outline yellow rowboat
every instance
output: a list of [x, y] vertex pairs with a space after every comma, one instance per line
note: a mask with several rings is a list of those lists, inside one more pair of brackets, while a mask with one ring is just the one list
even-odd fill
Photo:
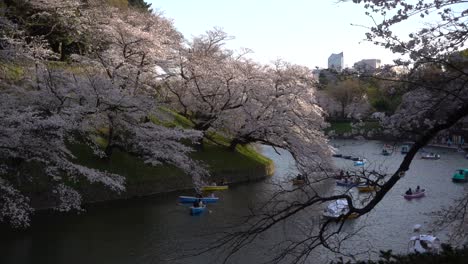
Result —
[[227, 185], [224, 185], [220, 186], [205, 186], [201, 187], [201, 190], [204, 191], [214, 191], [227, 190], [228, 188], [228, 186]]
[[347, 217], [344, 219], [355, 219], [359, 217], [359, 214], [357, 213], [352, 213]]
[[372, 192], [377, 190], [378, 188], [375, 186], [370, 186], [366, 185], [364, 186], [357, 186], [358, 191], [361, 192]]
[[293, 185], [301, 185], [305, 183], [305, 181], [301, 179], [293, 179], [292, 181]]

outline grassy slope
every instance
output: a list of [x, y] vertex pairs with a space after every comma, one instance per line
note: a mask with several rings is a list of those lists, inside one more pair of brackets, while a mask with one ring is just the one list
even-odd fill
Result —
[[[75, 145], [71, 147], [73, 152], [77, 157], [80, 164], [94, 168], [118, 174], [126, 177], [127, 181], [127, 190], [134, 195], [168, 191], [179, 189], [186, 189], [191, 183], [190, 177], [174, 166], [166, 165], [153, 166], [146, 164], [140, 159], [127, 153], [117, 150], [114, 151], [110, 159], [104, 160], [96, 158], [88, 147], [84, 145]], [[210, 172], [214, 179], [219, 179], [223, 178], [227, 175], [235, 175], [244, 176], [247, 174], [252, 175], [265, 176], [272, 175], [274, 170], [273, 162], [259, 153], [252, 146], [238, 146], [235, 152], [228, 149], [229, 144], [229, 140], [218, 134], [213, 133], [210, 136], [213, 140], [205, 140], [203, 150], [196, 150], [191, 156], [195, 159], [200, 161], [208, 167]], [[191, 128], [193, 125], [189, 120], [178, 114], [168, 109], [163, 108], [162, 111], [173, 118], [161, 121], [155, 117], [150, 118], [155, 123], [170, 127], [180, 126], [178, 127]], [[105, 129], [95, 134], [95, 139], [103, 147], [108, 144], [103, 137], [98, 136], [106, 133]], [[236, 181], [231, 176], [230, 181]]]
[[[141, 159], [119, 150], [115, 150], [111, 158], [107, 160], [100, 159], [94, 156], [92, 152], [87, 146], [78, 144], [70, 147], [76, 156], [80, 164], [94, 168], [118, 174], [126, 177], [127, 187], [129, 191], [133, 189], [138, 190], [137, 186], [143, 186], [148, 185], [149, 188], [156, 186], [170, 190], [181, 188], [186, 188], [187, 184], [191, 182], [190, 177], [184, 174], [181, 170], [169, 165], [152, 166], [144, 163]], [[257, 174], [272, 175], [273, 171], [273, 162], [256, 151], [250, 146], [238, 146], [235, 152], [230, 151], [226, 148], [229, 144], [228, 139], [216, 134], [211, 134], [212, 137], [216, 143], [207, 140], [203, 151], [197, 151], [192, 154], [193, 158], [199, 160], [207, 165], [212, 175], [222, 177], [226, 173], [237, 174], [241, 175], [246, 173]], [[190, 128], [194, 126], [191, 121], [169, 109], [165, 108], [161, 108], [162, 118], [150, 117], [154, 123], [170, 127], [177, 127]], [[14, 82], [20, 82], [24, 75], [26, 66], [9, 63], [4, 63], [0, 65], [0, 73], [2, 78]], [[61, 62], [50, 62], [48, 66], [52, 68], [64, 69], [79, 75], [86, 71], [82, 66], [69, 64]], [[105, 128], [95, 132], [93, 137], [100, 146], [104, 147], [108, 144], [104, 136], [107, 132]], [[44, 184], [34, 184], [30, 187], [39, 193], [43, 188], [47, 188], [47, 184], [48, 180], [44, 178]], [[94, 188], [87, 183], [77, 184], [84, 189], [89, 188]]]

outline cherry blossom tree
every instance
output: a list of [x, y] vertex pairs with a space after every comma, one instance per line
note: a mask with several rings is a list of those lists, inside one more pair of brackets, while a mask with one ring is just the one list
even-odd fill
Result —
[[224, 48], [225, 41], [231, 39], [227, 34], [219, 29], [214, 29], [199, 37], [195, 38], [184, 47], [180, 51], [176, 67], [171, 70], [174, 74], [166, 79], [166, 88], [170, 92], [174, 106], [183, 115], [192, 121], [196, 130], [205, 131], [209, 130], [216, 122], [220, 118], [228, 112], [241, 107], [248, 99], [247, 92], [251, 89], [249, 81], [255, 77], [251, 76], [251, 64], [248, 60], [244, 59], [245, 52], [239, 54], [235, 54], [231, 51]]
[[255, 66], [254, 78], [250, 80], [248, 98], [242, 107], [230, 112], [225, 118], [220, 120], [223, 125], [221, 131], [227, 131], [228, 135], [233, 138], [231, 142], [230, 148], [235, 149], [236, 145], [258, 142], [276, 147], [280, 147], [289, 150], [304, 170], [310, 169], [318, 164], [309, 165], [314, 162], [326, 163], [329, 153], [325, 138], [322, 132], [325, 127], [322, 110], [316, 103], [314, 82], [309, 68], [290, 64], [283, 61], [277, 61], [271, 66]]
[[[137, 11], [119, 12], [115, 9], [109, 8], [115, 19], [103, 16], [104, 6], [97, 5], [95, 9], [88, 9], [95, 2], [89, 1], [87, 7], [78, 1], [47, 1], [35, 2], [33, 10], [42, 15], [54, 9], [54, 15], [65, 16], [69, 10], [74, 15], [77, 7], [85, 19], [81, 20], [83, 29], [92, 26], [89, 32], [101, 32], [99, 44], [86, 57], [78, 54], [72, 56], [77, 62], [74, 69], [48, 67], [49, 59], [57, 58], [57, 54], [50, 50], [46, 36], [39, 35], [32, 37], [17, 24], [6, 18], [1, 19], [1, 63], [7, 65], [12, 62], [22, 61], [26, 73], [20, 81], [7, 79], [1, 84], [0, 95], [0, 221], [8, 223], [15, 227], [27, 227], [30, 223], [30, 215], [33, 211], [28, 191], [23, 188], [29, 184], [41, 183], [45, 185], [43, 192], [54, 200], [51, 206], [60, 211], [80, 210], [82, 198], [76, 187], [85, 181], [94, 184], [100, 184], [116, 192], [125, 191], [125, 180], [122, 176], [86, 167], [80, 164], [69, 148], [70, 144], [87, 143], [98, 157], [105, 157], [112, 154], [112, 148], [117, 147], [141, 158], [147, 163], [154, 165], [171, 164], [181, 169], [193, 178], [194, 187], [200, 186], [202, 179], [207, 173], [203, 166], [188, 157], [193, 145], [200, 140], [201, 132], [163, 127], [152, 122], [150, 118], [158, 118], [159, 103], [157, 92], [156, 66], [167, 61], [173, 39], [177, 40], [178, 34], [172, 27], [169, 21], [157, 15], [142, 14], [148, 20], [137, 20]], [[106, 148], [102, 148], [97, 142], [95, 136], [97, 130], [107, 127]], [[32, 166], [37, 173], [31, 173]], [[142, 47], [138, 46], [133, 42], [140, 43]]]

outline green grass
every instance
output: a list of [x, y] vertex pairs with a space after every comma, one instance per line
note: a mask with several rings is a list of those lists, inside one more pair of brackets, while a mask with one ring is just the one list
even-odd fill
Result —
[[62, 61], [47, 61], [46, 63], [47, 67], [53, 70], [62, 70], [75, 74], [80, 75], [88, 72], [92, 72], [93, 71], [92, 67], [79, 64], [75, 63], [70, 63]]
[[4, 79], [12, 81], [18, 81], [22, 79], [25, 73], [25, 69], [21, 66], [13, 63], [8, 63], [0, 62], [0, 73]]
[[352, 130], [351, 123], [346, 121], [343, 122], [339, 121], [341, 122], [330, 122], [330, 127], [327, 128], [327, 131], [335, 131], [335, 133], [339, 134], [350, 133]]

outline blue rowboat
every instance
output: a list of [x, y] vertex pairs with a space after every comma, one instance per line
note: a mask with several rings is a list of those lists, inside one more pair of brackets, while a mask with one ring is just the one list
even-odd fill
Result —
[[338, 186], [353, 187], [358, 185], [358, 184], [351, 181], [344, 182], [346, 181], [342, 180], [337, 180], [336, 183], [337, 187]]
[[355, 161], [354, 164], [354, 166], [364, 166], [364, 163], [366, 162], [362, 161]]
[[191, 206], [190, 209], [190, 214], [193, 215], [198, 215], [204, 212], [206, 208], [206, 206], [204, 205], [201, 207], [195, 207]]
[[197, 201], [199, 200], [197, 199], [202, 199], [200, 200], [204, 203], [214, 203], [218, 202], [219, 198], [220, 197], [202, 197], [200, 198], [192, 196], [179, 196], [179, 202], [182, 203], [193, 203]]

